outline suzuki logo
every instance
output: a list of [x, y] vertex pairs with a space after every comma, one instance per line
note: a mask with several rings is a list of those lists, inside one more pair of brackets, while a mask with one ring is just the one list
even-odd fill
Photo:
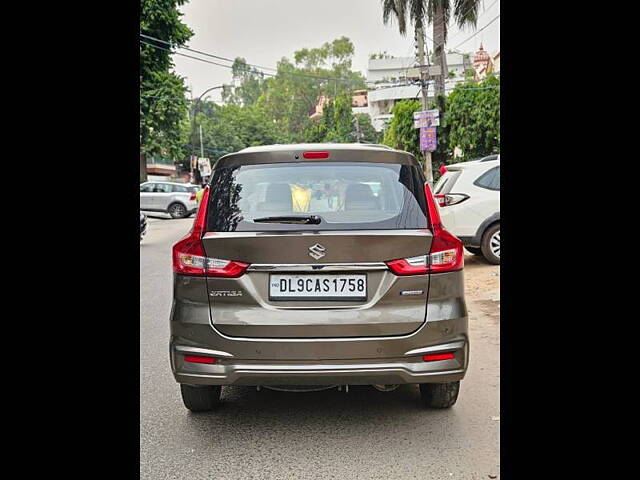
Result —
[[325, 256], [325, 251], [326, 251], [325, 247], [324, 247], [318, 243], [308, 248], [310, 252], [309, 254], [311, 257], [317, 260]]

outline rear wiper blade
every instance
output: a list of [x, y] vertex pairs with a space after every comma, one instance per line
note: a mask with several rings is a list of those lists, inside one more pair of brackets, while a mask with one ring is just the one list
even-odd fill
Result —
[[291, 216], [271, 216], [267, 217], [255, 218], [251, 221], [261, 223], [272, 223], [295, 224], [314, 224], [316, 225], [322, 223], [322, 217], [315, 215], [293, 215]]

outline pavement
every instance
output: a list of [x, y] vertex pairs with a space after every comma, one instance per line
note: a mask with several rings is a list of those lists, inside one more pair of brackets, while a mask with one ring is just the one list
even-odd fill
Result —
[[148, 232], [140, 244], [140, 478], [145, 479], [344, 479], [478, 479], [499, 478], [500, 383], [499, 372], [500, 327], [499, 304], [499, 269], [468, 253], [465, 257], [465, 282], [471, 342], [470, 363], [457, 403], [450, 410], [429, 410], [422, 406], [418, 386], [404, 385], [391, 392], [380, 392], [368, 386], [351, 386], [348, 394], [335, 389], [308, 393], [281, 392], [249, 387], [224, 387], [221, 407], [215, 413], [191, 414], [182, 404], [178, 385], [171, 375], [168, 348], [172, 285], [171, 246], [190, 230], [194, 219], [166, 219], [160, 214], [149, 219]]

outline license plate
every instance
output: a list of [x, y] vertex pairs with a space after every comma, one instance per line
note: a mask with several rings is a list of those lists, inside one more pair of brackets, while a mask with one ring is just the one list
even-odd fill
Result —
[[279, 274], [271, 274], [269, 284], [269, 300], [325, 300], [329, 301], [366, 300], [367, 292], [367, 281], [366, 274], [307, 275]]

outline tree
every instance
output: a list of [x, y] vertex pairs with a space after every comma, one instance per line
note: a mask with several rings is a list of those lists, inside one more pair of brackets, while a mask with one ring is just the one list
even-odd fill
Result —
[[413, 119], [413, 115], [415, 111], [421, 110], [421, 103], [416, 100], [402, 100], [393, 107], [392, 114], [393, 116], [384, 134], [383, 143], [393, 148], [406, 151], [413, 154], [422, 163], [422, 157], [419, 146], [419, 129], [414, 128]]
[[285, 57], [278, 63], [276, 76], [265, 80], [264, 92], [258, 101], [272, 117], [288, 131], [293, 142], [302, 140], [309, 116], [314, 110], [322, 96], [336, 98], [342, 94], [350, 94], [353, 89], [365, 89], [364, 79], [360, 73], [351, 71], [354, 48], [350, 40], [344, 36], [317, 48], [303, 48], [294, 53], [294, 64]]
[[477, 23], [480, 0], [382, 0], [383, 12], [383, 23], [388, 24], [394, 17], [398, 22], [399, 31], [402, 35], [406, 35], [407, 15], [417, 35], [424, 27], [425, 18], [427, 23], [433, 25], [433, 52], [436, 59], [435, 63], [441, 66], [441, 75], [436, 77], [436, 94], [444, 94], [444, 84], [448, 71], [446, 60], [445, 46], [448, 32], [447, 27], [452, 13], [458, 28], [475, 27]]
[[354, 130], [353, 117], [351, 109], [351, 96], [345, 93], [343, 93], [337, 97], [333, 103], [333, 112], [326, 112], [326, 114], [333, 113], [333, 128], [327, 132], [326, 142], [347, 143], [354, 141]]
[[448, 97], [447, 120], [449, 126], [449, 150], [452, 151], [457, 147], [463, 151], [462, 161], [500, 152], [500, 80], [491, 74], [484, 81], [479, 83], [473, 80], [458, 84]]
[[311, 143], [321, 143], [325, 142], [340, 143], [349, 143], [358, 141], [358, 137], [357, 132], [359, 127], [361, 134], [360, 143], [376, 143], [380, 140], [380, 136], [373, 127], [369, 115], [365, 114], [359, 114], [353, 115], [351, 108], [351, 97], [347, 94], [343, 94], [333, 101], [329, 101], [323, 108], [323, 115], [318, 119], [309, 119], [304, 129], [303, 137], [303, 141]]
[[381, 141], [382, 137], [381, 133], [376, 131], [371, 121], [371, 117], [367, 114], [360, 113], [353, 116], [357, 121], [359, 125], [362, 135], [361, 143], [378, 143]]
[[[187, 111], [186, 89], [184, 79], [169, 70], [174, 66], [166, 44], [152, 40], [144, 40], [148, 43], [140, 43], [140, 177], [141, 181], [146, 181], [146, 157], [151, 156], [177, 156], [181, 150], [180, 124]], [[184, 45], [194, 33], [179, 19], [182, 15], [177, 7], [183, 5], [186, 0], [141, 0], [140, 33], [168, 42], [176, 46]]]
[[[211, 158], [216, 159], [224, 155], [250, 146], [283, 143], [283, 133], [275, 122], [267, 116], [266, 112], [259, 105], [244, 106], [236, 104], [218, 105], [212, 102], [206, 101], [202, 103], [203, 108], [197, 115], [197, 124], [202, 126], [205, 155]], [[183, 143], [186, 148], [185, 155], [189, 154], [188, 142], [190, 137], [190, 132], [189, 128], [184, 128], [182, 134]]]
[[233, 79], [238, 85], [233, 90], [227, 89], [223, 90], [222, 98], [225, 103], [239, 103], [246, 106], [253, 105], [257, 102], [264, 90], [264, 74], [258, 69], [247, 64], [245, 58], [237, 57], [232, 66], [232, 73]]

